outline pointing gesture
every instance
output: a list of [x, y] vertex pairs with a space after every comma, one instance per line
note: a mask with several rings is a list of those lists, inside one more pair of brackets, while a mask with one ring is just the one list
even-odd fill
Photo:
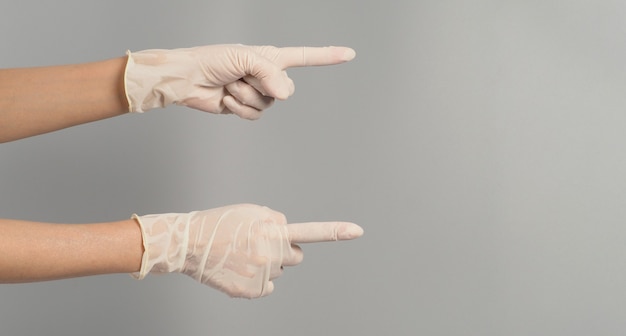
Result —
[[292, 244], [326, 242], [342, 240], [350, 240], [360, 237], [363, 233], [363, 229], [356, 224], [345, 222], [308, 222], [310, 223], [288, 224], [287, 228], [289, 239]]
[[285, 70], [294, 67], [332, 65], [352, 60], [355, 56], [354, 50], [344, 47], [294, 47], [278, 48], [269, 46], [219, 45], [212, 45], [192, 48], [167, 50], [148, 50], [137, 52], [128, 52], [128, 61], [125, 74], [125, 86], [130, 112], [143, 112], [153, 108], [164, 107], [171, 104], [177, 104], [208, 112], [226, 114], [233, 113], [245, 119], [259, 119], [263, 110], [271, 106], [275, 99], [284, 100], [293, 94], [295, 89], [293, 82], [287, 75]]
[[354, 239], [361, 236], [364, 232], [357, 224], [343, 222], [318, 222], [294, 224], [288, 224], [284, 215], [266, 207], [248, 204], [242, 204], [183, 214], [167, 214], [140, 216], [134, 216], [141, 229], [143, 239], [144, 253], [140, 271], [132, 276], [142, 280], [148, 273], [159, 273], [178, 272], [188, 275], [197, 281], [217, 289], [233, 297], [254, 298], [268, 295], [275, 289], [272, 280], [283, 274], [283, 266], [293, 266], [299, 264], [303, 258], [301, 248], [295, 244]]
[[352, 59], [356, 56], [354, 50], [344, 47], [286, 47], [282, 48], [264, 47], [257, 47], [262, 55], [271, 55], [273, 50], [277, 54], [275, 62], [282, 70], [293, 67], [320, 66], [338, 64]]

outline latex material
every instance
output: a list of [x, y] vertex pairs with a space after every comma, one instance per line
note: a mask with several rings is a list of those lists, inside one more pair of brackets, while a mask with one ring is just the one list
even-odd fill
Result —
[[282, 274], [282, 266], [292, 266], [302, 262], [302, 250], [295, 244], [301, 243], [353, 239], [362, 236], [363, 230], [354, 223], [338, 222], [288, 224], [284, 215], [269, 208], [250, 204], [240, 204], [208, 210], [182, 214], [176, 213], [140, 216], [134, 215], [141, 228], [144, 247], [144, 252], [140, 271], [132, 276], [140, 280], [150, 273], [180, 272], [189, 276], [197, 281], [222, 291], [232, 297], [254, 298], [269, 295], [274, 289], [272, 280]]
[[134, 52], [127, 51], [128, 58], [124, 80], [130, 112], [140, 112], [173, 104], [182, 105], [211, 113], [234, 113], [245, 119], [258, 119], [262, 111], [270, 106], [274, 99], [285, 99], [294, 93], [295, 88], [292, 80], [287, 76], [285, 69], [292, 67], [339, 64], [354, 59], [355, 51], [344, 47], [325, 47], [321, 48], [303, 47], [278, 48], [270, 46], [212, 45], [200, 47], [168, 50], [157, 49]]

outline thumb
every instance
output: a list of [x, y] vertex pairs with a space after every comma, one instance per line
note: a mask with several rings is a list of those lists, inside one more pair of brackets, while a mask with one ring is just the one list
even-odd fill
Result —
[[287, 230], [291, 244], [322, 242], [342, 240], [349, 240], [357, 238], [363, 235], [363, 229], [359, 226], [353, 223], [345, 222], [309, 222], [309, 223], [287, 224]]
[[246, 75], [244, 80], [264, 95], [282, 100], [286, 99], [294, 93], [295, 89], [293, 81], [288, 77], [286, 72], [277, 65], [250, 48], [246, 51], [246, 55], [242, 58], [246, 61], [239, 63], [244, 65], [244, 71]]

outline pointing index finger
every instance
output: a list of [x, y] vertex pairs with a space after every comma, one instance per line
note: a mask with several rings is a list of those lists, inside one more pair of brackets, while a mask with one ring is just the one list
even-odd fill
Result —
[[309, 222], [307, 223], [288, 224], [287, 226], [290, 242], [294, 244], [305, 243], [325, 242], [341, 240], [350, 240], [360, 237], [363, 233], [363, 229], [359, 226], [353, 223], [345, 222]]
[[280, 52], [278, 56], [277, 63], [283, 70], [292, 67], [317, 66], [331, 65], [343, 63], [352, 60], [356, 54], [353, 49], [346, 47], [286, 47], [280, 48]]

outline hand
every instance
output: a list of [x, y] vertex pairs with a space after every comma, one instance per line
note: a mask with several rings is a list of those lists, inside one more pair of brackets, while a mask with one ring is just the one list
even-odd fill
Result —
[[285, 100], [294, 93], [294, 82], [288, 77], [285, 70], [292, 67], [313, 66], [338, 64], [354, 59], [355, 51], [345, 47], [296, 47], [278, 48], [270, 46], [211, 45], [193, 48], [166, 50], [148, 50], [137, 52], [128, 52], [128, 61], [125, 74], [125, 88], [131, 112], [141, 112], [154, 108], [175, 104], [182, 105], [207, 112], [224, 114], [233, 113], [244, 119], [259, 119], [263, 110], [273, 105], [274, 99]]
[[362, 235], [363, 230], [354, 223], [337, 222], [288, 224], [284, 215], [266, 207], [248, 204], [241, 204], [185, 214], [170, 214], [134, 216], [141, 228], [145, 248], [140, 272], [133, 275], [140, 280], [149, 273], [181, 272], [202, 283], [217, 289], [233, 297], [253, 298], [269, 295], [275, 289], [272, 280], [283, 274], [283, 266], [295, 266], [303, 260], [302, 250], [295, 244], [353, 239]]

